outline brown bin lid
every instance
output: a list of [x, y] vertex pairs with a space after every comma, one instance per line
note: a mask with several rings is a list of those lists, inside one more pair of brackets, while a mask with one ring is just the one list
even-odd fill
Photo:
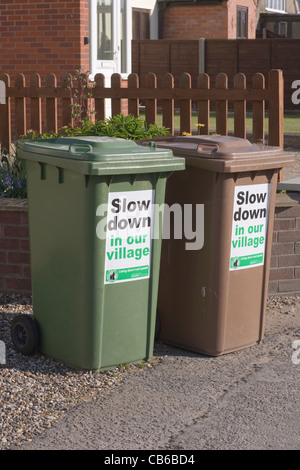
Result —
[[175, 155], [181, 156], [186, 158], [186, 165], [198, 167], [219, 172], [256, 171], [267, 169], [282, 168], [294, 164], [296, 158], [291, 154], [284, 152], [281, 147], [269, 146], [261, 144], [252, 144], [249, 140], [230, 136], [208, 135], [206, 136], [192, 136], [162, 137], [155, 139], [157, 146], [171, 149]]

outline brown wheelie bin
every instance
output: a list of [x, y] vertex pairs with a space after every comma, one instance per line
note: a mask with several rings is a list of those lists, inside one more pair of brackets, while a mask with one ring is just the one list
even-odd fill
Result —
[[[265, 312], [268, 288], [270, 258], [272, 243], [273, 224], [278, 173], [284, 166], [293, 165], [294, 156], [285, 152], [279, 147], [271, 147], [252, 144], [247, 139], [225, 136], [186, 136], [159, 139], [156, 146], [170, 148], [176, 156], [185, 157], [187, 170], [172, 175], [167, 185], [166, 202], [170, 210], [173, 204], [181, 204], [183, 223], [188, 224], [186, 210], [189, 206], [193, 208], [193, 229], [195, 236], [194, 244], [183, 236], [175, 236], [171, 226], [170, 237], [163, 240], [158, 301], [158, 338], [168, 344], [208, 355], [215, 356], [245, 348], [263, 340]], [[195, 207], [202, 207], [205, 216], [196, 218]], [[201, 233], [204, 238], [200, 247]]]

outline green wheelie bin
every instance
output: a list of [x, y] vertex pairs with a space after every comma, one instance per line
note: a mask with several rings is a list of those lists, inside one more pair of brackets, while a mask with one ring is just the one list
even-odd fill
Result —
[[164, 203], [166, 182], [172, 172], [185, 169], [185, 159], [175, 157], [170, 149], [159, 149], [153, 144], [145, 148], [132, 141], [117, 138], [89, 137], [68, 137], [48, 139], [22, 140], [18, 142], [18, 155], [25, 165], [28, 184], [29, 228], [33, 309], [33, 317], [26, 315], [18, 316], [12, 331], [12, 338], [16, 349], [25, 354], [31, 354], [36, 349], [44, 355], [78, 369], [89, 370], [109, 369], [123, 363], [148, 360], [153, 353], [161, 246], [161, 228], [155, 226], [155, 207]]

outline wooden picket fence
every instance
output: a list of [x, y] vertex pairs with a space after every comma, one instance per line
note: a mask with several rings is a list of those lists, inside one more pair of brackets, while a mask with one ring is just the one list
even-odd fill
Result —
[[[145, 106], [145, 118], [147, 123], [157, 122], [157, 113], [158, 105], [162, 112], [162, 124], [170, 129], [170, 133], [183, 132], [192, 133], [192, 110], [198, 110], [198, 122], [205, 125], [199, 129], [202, 135], [211, 133], [210, 122], [210, 110], [213, 102], [216, 115], [216, 134], [228, 135], [228, 105], [232, 106], [234, 113], [234, 136], [246, 138], [246, 110], [252, 102], [252, 116], [253, 122], [252, 141], [256, 142], [265, 140], [265, 107], [267, 107], [269, 120], [267, 145], [283, 146], [283, 75], [281, 70], [270, 70], [266, 79], [260, 72], [253, 76], [251, 87], [247, 88], [245, 75], [239, 72], [234, 78], [234, 86], [228, 89], [228, 77], [223, 72], [217, 75], [214, 88], [210, 87], [210, 77], [204, 73], [198, 76], [197, 87], [192, 88], [190, 75], [186, 73], [182, 75], [179, 88], [174, 86], [174, 77], [169, 73], [164, 76], [160, 87], [157, 86], [157, 76], [152, 73], [147, 74], [144, 86], [140, 88], [138, 74], [130, 74], [125, 89], [120, 74], [113, 74], [110, 88], [105, 87], [105, 78], [103, 74], [96, 74], [93, 84], [89, 84], [89, 92], [96, 120], [105, 119], [105, 100], [111, 99], [111, 116], [121, 113], [125, 99], [129, 113], [139, 117], [140, 102]], [[45, 85], [41, 86], [41, 78], [38, 73], [31, 76], [29, 87], [25, 83], [25, 75], [18, 74], [13, 85], [8, 74], [1, 74], [0, 79], [6, 84], [6, 104], [0, 104], [0, 136], [2, 147], [10, 148], [12, 137], [16, 138], [26, 133], [29, 128], [39, 133], [58, 130], [59, 116], [63, 126], [72, 124], [71, 105], [78, 88], [69, 88], [71, 76], [67, 73], [63, 76], [61, 85], [57, 87], [57, 77], [50, 73], [45, 80]], [[175, 104], [180, 110], [180, 130], [174, 128], [174, 112]], [[12, 109], [14, 113], [14, 127], [12, 130]]]

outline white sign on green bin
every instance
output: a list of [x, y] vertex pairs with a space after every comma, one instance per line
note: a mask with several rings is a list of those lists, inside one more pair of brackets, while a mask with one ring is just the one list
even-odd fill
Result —
[[258, 184], [254, 185], [235, 186], [231, 242], [230, 270], [236, 270], [263, 265], [264, 263], [265, 246], [267, 230], [270, 188], [270, 184]]
[[107, 216], [106, 249], [105, 258], [105, 284], [117, 283], [136, 280], [150, 277], [151, 243], [151, 239], [153, 220], [153, 216], [154, 190], [141, 190], [135, 191], [109, 193]]

